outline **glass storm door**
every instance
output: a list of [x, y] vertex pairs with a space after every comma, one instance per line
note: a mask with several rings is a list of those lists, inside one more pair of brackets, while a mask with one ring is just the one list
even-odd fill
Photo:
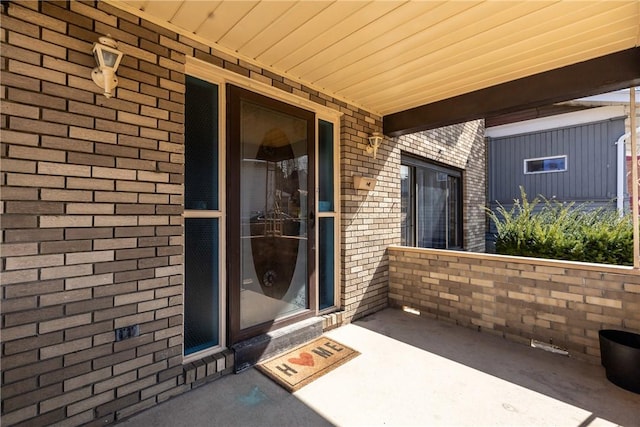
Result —
[[234, 343], [311, 315], [315, 306], [315, 288], [312, 288], [315, 213], [314, 196], [313, 144], [315, 139], [314, 114], [234, 86], [228, 86], [228, 127], [229, 131], [228, 152], [228, 210], [229, 214], [228, 261], [230, 308], [230, 342]]

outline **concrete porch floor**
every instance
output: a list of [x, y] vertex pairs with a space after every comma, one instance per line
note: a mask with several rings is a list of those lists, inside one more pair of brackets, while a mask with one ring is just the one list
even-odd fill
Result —
[[640, 395], [619, 388], [608, 381], [602, 367], [504, 340], [500, 337], [413, 315], [398, 310], [386, 309], [346, 326], [330, 331], [326, 335], [359, 351], [361, 355], [291, 395], [254, 369], [228, 376], [170, 400], [122, 422], [121, 426], [371, 426], [376, 425], [409, 426], [571, 426], [575, 427], [621, 425], [629, 427], [640, 426]]

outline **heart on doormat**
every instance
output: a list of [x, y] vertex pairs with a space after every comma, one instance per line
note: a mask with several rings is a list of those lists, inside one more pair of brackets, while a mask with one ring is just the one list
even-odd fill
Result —
[[311, 354], [306, 352], [301, 352], [298, 358], [289, 358], [288, 360], [290, 363], [302, 366], [314, 366], [314, 362], [313, 358]]

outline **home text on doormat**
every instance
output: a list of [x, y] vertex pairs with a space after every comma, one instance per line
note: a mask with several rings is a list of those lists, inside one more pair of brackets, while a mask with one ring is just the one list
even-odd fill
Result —
[[302, 346], [265, 361], [257, 365], [258, 369], [290, 392], [295, 391], [360, 354], [360, 353], [334, 340], [324, 337], [320, 337]]

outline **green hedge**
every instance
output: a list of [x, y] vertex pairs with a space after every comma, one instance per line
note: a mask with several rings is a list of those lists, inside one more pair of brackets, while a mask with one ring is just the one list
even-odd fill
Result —
[[496, 252], [500, 254], [622, 265], [633, 265], [633, 228], [631, 215], [620, 217], [617, 212], [601, 208], [593, 210], [588, 203], [579, 205], [572, 203], [563, 203], [538, 197], [531, 201], [527, 201], [527, 195], [521, 186], [521, 200], [515, 200], [512, 209], [508, 210], [499, 204], [497, 212], [487, 210], [488, 214], [497, 227], [496, 244]]

